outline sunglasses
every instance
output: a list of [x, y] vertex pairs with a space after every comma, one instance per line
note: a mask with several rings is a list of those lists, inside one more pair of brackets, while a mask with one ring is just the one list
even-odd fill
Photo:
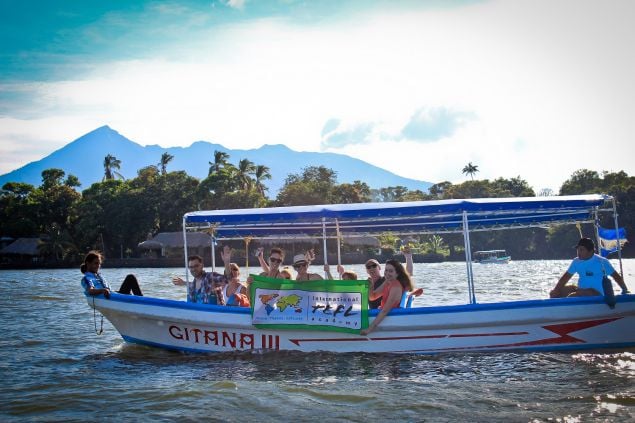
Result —
[[368, 269], [377, 268], [378, 266], [378, 264], [372, 263], [374, 264], [370, 264], [365, 266], [367, 270]]
[[307, 265], [306, 263], [302, 263], [300, 264], [295, 264], [294, 263], [293, 268], [297, 270], [298, 269], [303, 268], [301, 267], [306, 267]]
[[273, 257], [271, 257], [269, 258], [270, 262], [275, 263], [282, 263], [282, 259], [277, 258]]

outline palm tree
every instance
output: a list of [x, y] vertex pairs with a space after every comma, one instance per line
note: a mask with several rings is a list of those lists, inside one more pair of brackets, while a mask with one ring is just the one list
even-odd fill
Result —
[[218, 173], [222, 167], [226, 166], [228, 162], [229, 157], [230, 157], [228, 153], [216, 150], [214, 152], [214, 162], [209, 162], [210, 167], [209, 172], [209, 176], [213, 173]]
[[264, 192], [266, 188], [263, 185], [262, 181], [266, 179], [271, 179], [270, 168], [264, 165], [257, 165], [255, 169], [255, 183], [256, 187], [262, 196], [264, 197]]
[[56, 223], [52, 223], [47, 233], [48, 236], [43, 239], [42, 243], [38, 246], [38, 250], [41, 255], [53, 258], [56, 262], [66, 258], [71, 255], [77, 252], [77, 248], [70, 237], [67, 231], [61, 229], [61, 227]]
[[105, 174], [103, 180], [112, 180], [116, 176], [122, 179], [124, 179], [123, 175], [113, 169], [120, 169], [121, 161], [111, 154], [108, 154], [105, 158], [103, 163], [104, 169]]
[[473, 175], [477, 173], [479, 171], [477, 165], [473, 165], [470, 161], [462, 170], [462, 173], [466, 175], [469, 175], [473, 181]]
[[444, 241], [442, 237], [436, 234], [430, 236], [428, 240], [425, 244], [429, 252], [435, 254], [440, 254], [443, 250], [447, 250], [448, 248]]
[[166, 169], [167, 165], [174, 157], [174, 156], [166, 152], [164, 152], [161, 157], [160, 161], [157, 166], [159, 166], [161, 171], [161, 175], [165, 175], [167, 173]]
[[242, 186], [243, 191], [247, 191], [251, 187], [252, 181], [250, 175], [254, 173], [256, 168], [254, 163], [247, 159], [241, 159], [239, 162], [236, 175], [239, 182]]

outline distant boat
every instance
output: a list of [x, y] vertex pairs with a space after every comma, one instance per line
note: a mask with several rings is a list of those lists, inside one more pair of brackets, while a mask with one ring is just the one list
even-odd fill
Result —
[[511, 256], [507, 255], [506, 250], [487, 250], [485, 251], [476, 251], [473, 256], [475, 262], [484, 264], [495, 263], [506, 264], [511, 260]]

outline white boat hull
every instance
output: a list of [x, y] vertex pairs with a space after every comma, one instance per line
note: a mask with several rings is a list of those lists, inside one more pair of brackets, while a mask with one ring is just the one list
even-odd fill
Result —
[[482, 259], [476, 262], [483, 264], [508, 264], [511, 259], [511, 257], [500, 257], [498, 258], [492, 258]]
[[[415, 353], [474, 352], [516, 350], [528, 351], [541, 350], [545, 351], [635, 347], [635, 295], [620, 295], [614, 309], [609, 308], [600, 297], [521, 301], [502, 303], [396, 309], [368, 337], [346, 333], [310, 330], [276, 330], [255, 328], [251, 323], [250, 310], [231, 307], [209, 306], [169, 300], [113, 294], [110, 300], [95, 298], [94, 305], [113, 325], [127, 342], [185, 351], [202, 352], [215, 352], [261, 350], [278, 350], [385, 353]], [[88, 304], [93, 306], [93, 297], [88, 297]], [[370, 311], [371, 322], [376, 311]]]

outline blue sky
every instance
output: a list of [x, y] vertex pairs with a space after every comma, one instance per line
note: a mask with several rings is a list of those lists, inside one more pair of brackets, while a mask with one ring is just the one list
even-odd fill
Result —
[[328, 151], [349, 154], [404, 176], [433, 182], [466, 180], [460, 171], [469, 161], [479, 166], [478, 178], [523, 176], [535, 189], [556, 188], [577, 169], [624, 170], [634, 175], [635, 89], [634, 25], [635, 1], [554, 1], [530, 0], [504, 1], [164, 1], [0, 1], [0, 173], [5, 173], [46, 155], [105, 123], [139, 144], [188, 145], [197, 140], [217, 142], [231, 148], [256, 148], [264, 144], [284, 144], [299, 151]]

